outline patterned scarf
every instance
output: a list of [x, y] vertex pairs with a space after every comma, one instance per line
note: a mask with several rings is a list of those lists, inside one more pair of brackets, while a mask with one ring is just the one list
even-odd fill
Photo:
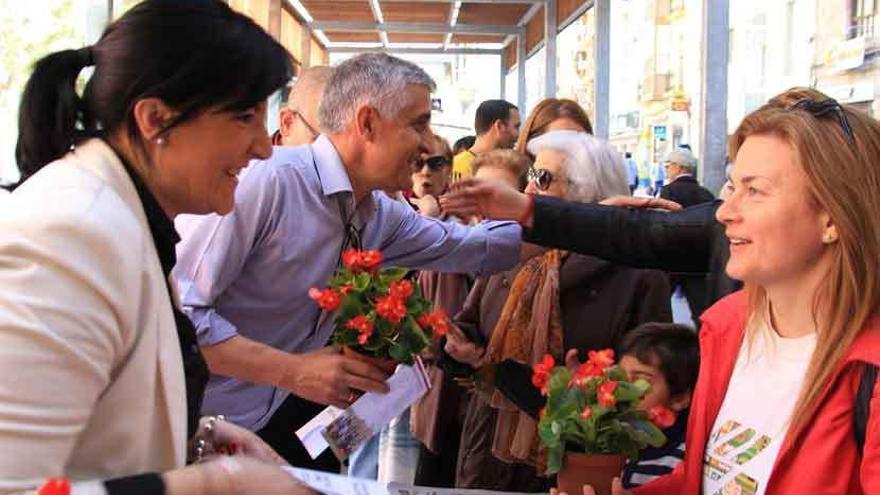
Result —
[[[534, 258], [525, 263], [515, 278], [500, 317], [493, 331], [487, 351], [489, 362], [497, 364], [506, 358], [531, 365], [538, 363], [546, 353], [559, 357], [563, 352], [562, 330], [559, 300], [559, 268], [568, 252], [557, 250], [551, 250], [542, 256]], [[546, 459], [540, 455], [536, 421], [520, 410], [497, 389], [492, 395], [490, 405], [498, 411], [492, 450], [494, 456], [506, 462], [518, 462], [530, 464], [543, 473]]]

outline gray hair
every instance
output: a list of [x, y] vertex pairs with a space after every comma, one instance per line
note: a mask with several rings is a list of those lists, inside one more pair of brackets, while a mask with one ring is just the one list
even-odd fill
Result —
[[674, 163], [685, 169], [689, 173], [695, 173], [697, 165], [697, 160], [692, 151], [684, 148], [679, 148], [667, 154], [664, 160], [664, 163]]
[[606, 141], [584, 132], [565, 130], [548, 132], [529, 141], [527, 145], [528, 152], [536, 156], [542, 150], [553, 150], [563, 154], [569, 187], [566, 199], [586, 203], [598, 202], [614, 195], [629, 195], [626, 170], [621, 154]]
[[413, 63], [382, 53], [365, 53], [347, 60], [337, 66], [326, 87], [319, 110], [320, 126], [322, 131], [332, 133], [344, 131], [354, 117], [354, 112], [359, 106], [367, 104], [375, 108], [385, 118], [396, 116], [409, 102], [401, 96], [407, 86], [413, 84], [425, 86], [432, 92], [436, 87], [434, 80], [422, 69]]

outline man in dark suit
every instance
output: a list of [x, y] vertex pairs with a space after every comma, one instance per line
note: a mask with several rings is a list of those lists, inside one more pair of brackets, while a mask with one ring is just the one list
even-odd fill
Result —
[[[715, 200], [713, 194], [699, 184], [694, 176], [697, 160], [691, 151], [686, 148], [679, 148], [669, 153], [664, 160], [666, 175], [669, 182], [661, 189], [660, 198], [668, 199], [687, 207], [710, 202]], [[707, 281], [705, 276], [672, 272], [670, 277], [673, 288], [680, 286], [690, 308], [695, 325], [699, 326], [698, 316], [707, 308], [711, 301], [707, 297]]]
[[674, 201], [686, 207], [715, 200], [714, 195], [708, 190], [699, 185], [694, 175], [696, 167], [696, 158], [690, 150], [684, 148], [680, 148], [669, 153], [664, 160], [666, 175], [668, 182], [661, 190], [660, 197]]

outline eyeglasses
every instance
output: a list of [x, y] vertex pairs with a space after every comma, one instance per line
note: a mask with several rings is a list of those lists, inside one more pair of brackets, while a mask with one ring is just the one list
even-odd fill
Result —
[[850, 145], [855, 146], [855, 141], [853, 132], [846, 115], [845, 109], [833, 97], [820, 101], [805, 99], [798, 102], [790, 106], [789, 109], [798, 110], [803, 110], [817, 118], [821, 118], [831, 115], [832, 113], [836, 114], [839, 124], [844, 132]]
[[430, 170], [435, 172], [446, 166], [450, 165], [450, 160], [446, 156], [442, 155], [436, 155], [423, 159], [421, 159], [414, 163], [413, 167], [414, 171], [421, 170], [424, 166], [428, 166]]
[[527, 177], [528, 181], [534, 182], [540, 191], [547, 191], [556, 178], [554, 176], [549, 170], [545, 169], [530, 167], [527, 172]]
[[300, 120], [310, 133], [313, 141], [320, 135], [319, 131], [307, 121], [303, 114], [297, 110], [290, 108], [291, 112]]

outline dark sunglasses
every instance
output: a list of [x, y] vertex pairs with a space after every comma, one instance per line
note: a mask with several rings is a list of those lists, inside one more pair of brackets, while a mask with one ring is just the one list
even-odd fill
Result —
[[555, 179], [556, 179], [551, 172], [545, 169], [541, 169], [530, 167], [527, 172], [527, 177], [528, 181], [534, 182], [540, 191], [546, 191], [552, 184]]
[[431, 156], [425, 159], [420, 159], [413, 165], [413, 169], [416, 171], [420, 170], [427, 165], [431, 171], [437, 171], [450, 164], [450, 160], [446, 156], [440, 155], [434, 155], [436, 156]]
[[819, 101], [808, 99], [802, 100], [790, 106], [789, 109], [798, 110], [803, 110], [817, 118], [821, 118], [836, 115], [838, 122], [845, 134], [851, 146], [855, 146], [855, 141], [853, 132], [846, 115], [845, 109], [833, 97], [825, 100]]

